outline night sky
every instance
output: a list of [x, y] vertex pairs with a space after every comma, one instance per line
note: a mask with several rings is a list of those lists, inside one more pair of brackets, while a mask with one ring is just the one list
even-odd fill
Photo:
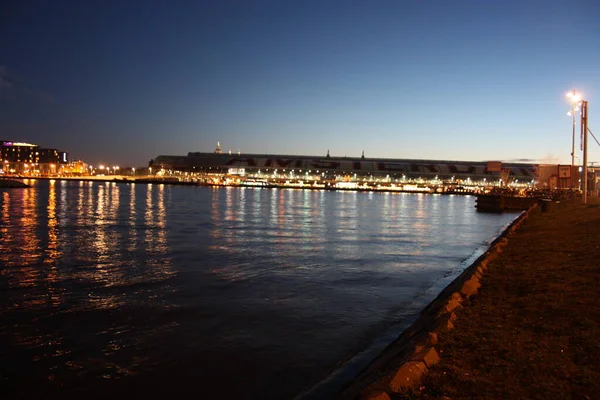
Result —
[[[577, 88], [590, 103], [590, 129], [600, 137], [600, 84], [600, 3], [596, 0], [482, 1], [443, 0], [343, 1], [309, 0], [119, 1], [7, 1], [0, 8], [0, 139], [29, 142], [69, 152], [72, 159], [140, 167], [159, 154], [185, 155], [190, 151], [213, 151], [218, 141], [231, 152], [317, 155], [354, 156], [379, 157], [478, 161], [526, 159], [570, 163], [572, 124], [565, 92]], [[590, 137], [589, 161], [600, 161], [600, 146]]]

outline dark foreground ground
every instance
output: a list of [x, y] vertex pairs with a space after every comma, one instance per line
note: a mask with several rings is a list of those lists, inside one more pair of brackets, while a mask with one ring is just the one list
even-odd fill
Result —
[[499, 259], [491, 264], [482, 281], [482, 287], [477, 297], [457, 313], [456, 328], [442, 337], [439, 344], [441, 361], [425, 378], [419, 390], [395, 397], [417, 399], [600, 399], [600, 203], [597, 198], [591, 198], [587, 206], [579, 203], [563, 204], [547, 212], [536, 210], [510, 239]]

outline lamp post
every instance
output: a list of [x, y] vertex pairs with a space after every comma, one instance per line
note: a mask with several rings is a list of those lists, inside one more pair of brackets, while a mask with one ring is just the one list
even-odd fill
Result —
[[572, 160], [572, 166], [574, 163], [574, 146], [575, 124], [575, 112], [578, 110], [577, 105], [581, 106], [581, 112], [580, 110], [581, 120], [580, 126], [581, 132], [581, 137], [583, 154], [582, 169], [583, 174], [582, 179], [583, 203], [587, 204], [588, 178], [588, 167], [587, 152], [588, 144], [587, 146], [588, 138], [588, 101], [582, 100], [580, 95], [574, 90], [572, 90], [565, 95], [573, 102], [573, 137]]
[[[581, 100], [581, 95], [576, 90], [567, 91], [567, 97], [573, 104], [573, 112], [570, 111], [566, 114], [571, 114], [573, 117], [573, 140], [571, 146], [571, 174], [575, 163], [575, 124], [576, 126], [575, 113], [579, 110], [579, 106], [581, 106], [580, 116], [581, 114], [581, 150], [583, 150], [583, 160], [582, 164], [583, 170], [583, 186], [579, 184], [579, 188], [583, 190], [583, 202], [587, 204], [587, 128], [587, 101]], [[583, 110], [585, 106], [585, 117]], [[584, 126], [584, 119], [585, 121], [585, 129]]]
[[[575, 161], [575, 140], [576, 122], [575, 115], [578, 110], [580, 110], [576, 107], [576, 103], [574, 103], [573, 105], [573, 109], [574, 110], [566, 112], [568, 116], [572, 116], [572, 139], [571, 162], [571, 167], [570, 174], [572, 177]], [[575, 187], [575, 182], [573, 178], [571, 178], [571, 188]], [[580, 188], [579, 185], [578, 188]]]
[[575, 147], [575, 141], [576, 121], [575, 116], [578, 109], [578, 104], [580, 100], [580, 95], [577, 94], [576, 90], [571, 91], [567, 92], [566, 96], [572, 101], [573, 106], [573, 110], [568, 112], [567, 115], [573, 116], [572, 117], [573, 124], [572, 129], [572, 150], [571, 154], [572, 162], [571, 166], [573, 167], [574, 165], [575, 153], [574, 155]]
[[572, 101], [573, 105], [573, 112], [569, 111], [567, 114], [572, 116], [573, 123], [572, 132], [572, 150], [571, 154], [572, 162], [571, 166], [573, 167], [574, 165], [575, 153], [574, 155], [575, 147], [575, 136], [576, 124], [575, 115], [578, 110], [577, 106], [580, 100], [580, 95], [574, 90], [570, 90], [572, 91], [567, 92], [566, 96]]
[[574, 153], [575, 143], [575, 133], [576, 127], [575, 114], [576, 110], [575, 105], [572, 111], [568, 111], [567, 114], [568, 116], [572, 116], [572, 123], [573, 129], [572, 139], [572, 143], [571, 160], [572, 158], [571, 167], [575, 166], [574, 165], [574, 161], [575, 157]]

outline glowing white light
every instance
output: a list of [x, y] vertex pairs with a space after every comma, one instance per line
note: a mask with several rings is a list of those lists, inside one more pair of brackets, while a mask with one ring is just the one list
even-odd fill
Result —
[[581, 95], [574, 90], [566, 93], [566, 97], [570, 99], [573, 103], [578, 103], [581, 99], [582, 98]]

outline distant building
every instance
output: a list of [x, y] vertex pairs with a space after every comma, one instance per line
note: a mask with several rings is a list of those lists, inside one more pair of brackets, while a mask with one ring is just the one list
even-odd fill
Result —
[[68, 156], [66, 152], [62, 152], [58, 150], [54, 149], [40, 149], [39, 151], [40, 155], [39, 159], [39, 163], [47, 163], [68, 164]]
[[[297, 173], [303, 173], [315, 171], [328, 177], [351, 175], [364, 176], [417, 179], [421, 178], [426, 179], [487, 180], [499, 180], [502, 173], [488, 168], [488, 161], [459, 161], [375, 158], [351, 157], [336, 157], [329, 154], [325, 156], [276, 155], [260, 154], [245, 154], [237, 155], [218, 153], [189, 152], [187, 156], [178, 156], [160, 155], [152, 160], [152, 167], [157, 170], [188, 172], [203, 172], [226, 173], [232, 169], [244, 168], [246, 173], [282, 171]], [[502, 171], [512, 180], [523, 182], [531, 182], [537, 179], [537, 165], [517, 163], [502, 163]]]
[[66, 172], [70, 175], [84, 175], [88, 173], [88, 166], [83, 161], [79, 160], [74, 160], [70, 162], [65, 166], [65, 168]]
[[0, 170], [4, 173], [37, 173], [43, 174], [46, 173], [55, 173], [60, 170], [60, 166], [68, 163], [68, 153], [54, 149], [46, 149], [34, 144], [4, 140], [0, 140], [0, 161], [1, 165]]
[[39, 162], [39, 147], [38, 145], [20, 142], [4, 141], [0, 141], [0, 160], [3, 162], [15, 163], [22, 162], [32, 163]]

